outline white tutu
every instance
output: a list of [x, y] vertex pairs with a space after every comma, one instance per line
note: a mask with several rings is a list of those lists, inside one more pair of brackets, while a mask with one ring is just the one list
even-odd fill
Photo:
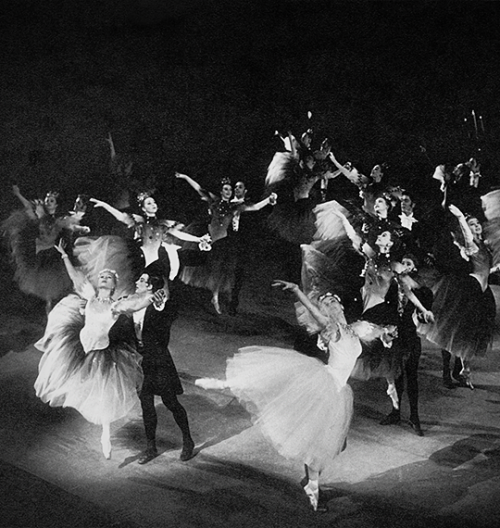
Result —
[[[332, 368], [315, 359], [301, 354], [295, 351], [274, 347], [251, 346], [240, 349], [236, 355], [228, 360], [226, 372], [227, 385], [251, 413], [255, 423], [260, 426], [264, 434], [273, 444], [279, 453], [288, 458], [300, 461], [318, 470], [322, 469], [343, 450], [353, 411], [353, 397], [351, 388], [338, 380]], [[360, 351], [352, 349], [351, 354], [355, 358]]]
[[142, 385], [143, 375], [140, 364], [142, 358], [126, 341], [118, 326], [110, 334], [110, 345], [106, 348], [85, 353], [78, 335], [84, 323], [84, 317], [81, 311], [86, 302], [77, 295], [71, 294], [58, 303], [49, 314], [45, 335], [34, 345], [44, 353], [39, 364], [39, 374], [35, 382], [36, 395], [44, 402], [53, 406], [72, 407], [79, 411], [88, 421], [97, 424], [109, 423], [124, 417], [139, 408], [140, 404], [137, 392]]

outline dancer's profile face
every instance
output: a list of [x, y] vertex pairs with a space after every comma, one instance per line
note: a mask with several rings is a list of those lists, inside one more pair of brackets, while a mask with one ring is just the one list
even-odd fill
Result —
[[235, 198], [242, 199], [245, 197], [246, 192], [246, 188], [244, 183], [240, 181], [235, 184], [234, 191]]
[[233, 193], [233, 190], [231, 185], [229, 184], [224, 184], [221, 189], [221, 197], [226, 200], [231, 198]]
[[374, 205], [374, 210], [376, 214], [381, 215], [387, 214], [389, 207], [387, 202], [384, 197], [380, 197], [375, 200]]
[[149, 197], [144, 200], [142, 205], [142, 209], [146, 214], [151, 215], [155, 215], [158, 209], [158, 207], [156, 202], [153, 197]]
[[468, 224], [471, 231], [474, 236], [479, 236], [481, 235], [483, 230], [481, 224], [478, 219], [474, 217], [470, 217], [467, 221], [467, 225]]
[[145, 273], [143, 273], [135, 283], [136, 287], [136, 292], [139, 293], [144, 293], [150, 290], [151, 290], [151, 286], [149, 282], [149, 275]]

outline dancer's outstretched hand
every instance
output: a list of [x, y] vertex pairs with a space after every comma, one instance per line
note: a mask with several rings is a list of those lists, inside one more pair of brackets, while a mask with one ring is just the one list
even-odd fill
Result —
[[291, 290], [289, 291], [295, 292], [299, 290], [299, 286], [295, 283], [289, 282], [282, 280], [275, 280], [272, 285], [272, 287], [282, 287], [283, 290]]
[[65, 249], [66, 245], [62, 238], [61, 240], [60, 238], [58, 245], [54, 245], [54, 248], [60, 253], [62, 257], [68, 254], [66, 253]]

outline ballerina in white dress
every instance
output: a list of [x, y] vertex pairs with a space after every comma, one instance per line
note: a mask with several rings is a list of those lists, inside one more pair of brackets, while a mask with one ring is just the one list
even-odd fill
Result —
[[369, 341], [379, 338], [383, 335], [384, 329], [373, 324], [360, 321], [347, 325], [339, 298], [331, 293], [311, 299], [304, 294], [296, 284], [277, 279], [273, 285], [293, 292], [298, 297], [297, 310], [299, 322], [305, 325], [311, 333], [319, 332], [319, 340], [330, 356], [326, 365], [317, 358], [304, 355], [294, 350], [265, 346], [251, 346], [240, 349], [227, 363], [225, 380], [199, 379], [194, 383], [204, 388], [229, 388], [240, 402], [244, 404], [252, 415], [254, 423], [259, 425], [264, 434], [282, 456], [305, 464], [307, 481], [304, 490], [314, 511], [318, 509], [320, 473], [345, 448], [347, 435], [353, 412], [353, 393], [347, 381], [361, 352], [360, 336]]

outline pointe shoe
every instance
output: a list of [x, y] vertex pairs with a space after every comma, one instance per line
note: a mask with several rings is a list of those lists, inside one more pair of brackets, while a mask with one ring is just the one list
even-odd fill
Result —
[[212, 304], [214, 308], [217, 313], [217, 314], [222, 315], [222, 312], [219, 303], [218, 299], [212, 298], [211, 300], [211, 304]]
[[389, 384], [387, 391], [387, 394], [391, 399], [394, 409], [399, 410], [399, 400], [396, 388], [393, 384]]
[[106, 459], [111, 459], [111, 451], [112, 453], [111, 443], [109, 439], [102, 439], [101, 442], [102, 447], [102, 451]]
[[319, 495], [319, 485], [317, 481], [308, 480], [308, 482], [303, 488], [307, 496], [312, 507], [313, 511], [317, 511], [318, 507]]
[[227, 388], [226, 382], [225, 381], [212, 378], [200, 378], [196, 380], [195, 381], [195, 385], [205, 389], [223, 389]]

